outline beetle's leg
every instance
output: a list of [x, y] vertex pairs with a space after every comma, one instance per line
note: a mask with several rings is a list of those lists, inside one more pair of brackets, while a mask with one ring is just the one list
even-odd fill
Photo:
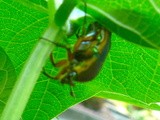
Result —
[[85, 35], [86, 31], [83, 26], [82, 30], [80, 29], [77, 30], [77, 33], [75, 33], [76, 37], [79, 38]]
[[[53, 56], [54, 55], [50, 54], [50, 60], [53, 66], [58, 67], [60, 67], [66, 64], [67, 64], [68, 60], [62, 60], [56, 63], [55, 64]], [[53, 76], [47, 73], [45, 69], [43, 67], [43, 69], [42, 73], [46, 76], [52, 79], [57, 79], [62, 75], [60, 74], [56, 76]]]
[[50, 60], [53, 66], [58, 67], [60, 67], [66, 64], [67, 62], [67, 60], [62, 60], [56, 63], [54, 62], [54, 58], [51, 52], [50, 56]]
[[[73, 55], [72, 55], [70, 47], [67, 46], [56, 42], [54, 42], [50, 40], [45, 38], [40, 38], [46, 40], [54, 44], [59, 47], [66, 49], [68, 54], [68, 60], [71, 60], [73, 57]], [[53, 59], [52, 55], [50, 55], [51, 61], [54, 66], [56, 65], [54, 61], [55, 60], [51, 60]], [[51, 57], [52, 57], [52, 58], [51, 59]], [[63, 62], [62, 61], [62, 63], [63, 63]]]
[[53, 44], [54, 44], [59, 47], [67, 49], [70, 49], [70, 47], [57, 42], [52, 41], [46, 38], [39, 38], [45, 40]]
[[72, 51], [71, 53], [71, 49], [67, 49], [68, 59], [69, 61], [73, 60], [74, 57]]
[[70, 85], [70, 94], [72, 97], [76, 97], [75, 96], [73, 89], [73, 86]]
[[76, 85], [72, 82], [74, 82], [73, 79], [74, 78], [70, 79], [69, 80], [70, 90], [70, 94], [72, 97], [76, 97], [75, 96], [73, 89], [73, 86]]
[[[66, 74], [66, 69], [64, 69], [55, 76], [53, 76], [47, 73], [45, 69], [43, 67], [43, 69], [42, 73], [48, 77], [52, 79], [59, 80], [61, 80], [63, 76], [62, 76], [65, 72]], [[61, 83], [63, 83], [62, 81]]]
[[[73, 55], [71, 51], [70, 47], [68, 47], [64, 45], [55, 43], [55, 45], [57, 45], [59, 47], [63, 48], [67, 50], [68, 58], [69, 61], [73, 59], [74, 56]], [[60, 61], [60, 63], [58, 63], [63, 65], [66, 64], [67, 60], [63, 60], [65, 61]], [[55, 64], [54, 63], [53, 56], [51, 53], [50, 59], [52, 57], [51, 61], [53, 64], [54, 66]]]
[[75, 96], [73, 89], [74, 84], [72, 80], [68, 79], [66, 80], [68, 81], [62, 80], [61, 83], [64, 84], [68, 84], [70, 88], [70, 94], [72, 97], [76, 97]]
[[73, 59], [73, 54], [72, 54], [70, 49], [67, 50], [68, 58], [68, 60], [64, 60], [62, 60], [56, 63], [54, 62], [54, 58], [51, 52], [50, 57], [50, 59], [53, 66], [58, 67], [65, 66], [63, 65], [67, 64], [67, 63], [69, 59], [69, 61]]
[[79, 28], [78, 30], [75, 34], [78, 39], [79, 37], [79, 30], [80, 32]]
[[66, 49], [67, 50], [68, 58], [69, 61], [73, 59], [73, 55], [70, 48], [66, 46], [59, 46]]

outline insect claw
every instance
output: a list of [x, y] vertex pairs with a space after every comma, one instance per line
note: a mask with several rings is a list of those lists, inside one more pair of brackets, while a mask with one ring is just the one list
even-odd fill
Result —
[[73, 97], [75, 97], [74, 90], [73, 92], [73, 88], [74, 87], [70, 86], [70, 95]]
[[73, 91], [70, 91], [70, 95], [73, 97], [75, 97], [75, 95]]

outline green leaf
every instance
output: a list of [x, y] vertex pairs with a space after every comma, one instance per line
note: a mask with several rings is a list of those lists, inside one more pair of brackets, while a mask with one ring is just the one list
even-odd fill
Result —
[[45, 0], [25, 0], [21, 1], [23, 0], [18, 0], [16, 1], [24, 5], [25, 5], [25, 6], [33, 9], [33, 8], [39, 11], [46, 13], [48, 12], [47, 9], [47, 1]]
[[[31, 95], [22, 117], [25, 120], [31, 119], [42, 120], [47, 120], [55, 117], [71, 106], [91, 97], [95, 95], [107, 98], [110, 98], [128, 102], [140, 106], [160, 110], [158, 103], [160, 99], [159, 90], [160, 92], [160, 65], [159, 51], [147, 48], [141, 47], [124, 40], [117, 35], [121, 35], [128, 40], [143, 46], [152, 47], [159, 49], [158, 32], [158, 26], [159, 18], [157, 13], [149, 2], [145, 0], [135, 2], [133, 1], [117, 0], [119, 1], [107, 0], [100, 1], [92, 0], [88, 0], [87, 12], [103, 25], [117, 34], [113, 34], [112, 39], [112, 47], [100, 73], [96, 78], [91, 81], [84, 83], [77, 83], [73, 89], [76, 97], [71, 97], [69, 93], [70, 89], [68, 85], [61, 85], [59, 81], [52, 80], [41, 74], [41, 75]], [[0, 27], [1, 40], [0, 44], [5, 50], [5, 51], [12, 61], [17, 73], [19, 74], [26, 60], [32, 53], [33, 48], [38, 44], [35, 43], [43, 43], [43, 48], [35, 57], [35, 60], [39, 59], [40, 62], [35, 61], [35, 62], [29, 71], [35, 73], [35, 68], [37, 71], [37, 77], [41, 70], [38, 65], [42, 67], [46, 59], [47, 55], [44, 55], [44, 59], [38, 56], [50, 49], [44, 47], [53, 47], [49, 43], [44, 40], [38, 40], [48, 25], [48, 14], [39, 10], [27, 6], [11, 0], [0, 1], [0, 10], [1, 14]], [[56, 47], [54, 50], [54, 56], [57, 58], [65, 58], [66, 50]], [[49, 73], [50, 72], [56, 75], [59, 69], [54, 68], [49, 62], [45, 67]], [[125, 26], [129, 27], [141, 33], [143, 32], [140, 30], [147, 30], [145, 34], [141, 34], [148, 40], [142, 38], [131, 30], [126, 29]], [[139, 16], [136, 20], [131, 22], [129, 17], [133, 18], [135, 16]], [[31, 81], [28, 78], [23, 84], [24, 89], [26, 86], [25, 82]], [[50, 29], [51, 33], [57, 31], [54, 29]], [[146, 33], [152, 29], [151, 33], [147, 34]], [[47, 33], [47, 37], [53, 36]], [[81, 5], [81, 9], [83, 10], [84, 6]], [[120, 15], [115, 11], [120, 11]], [[98, 7], [98, 11], [94, 10]], [[117, 19], [109, 19], [111, 17]], [[28, 73], [27, 77], [31, 77]], [[49, 55], [50, 51], [48, 53], [44, 53]], [[125, 14], [128, 12], [129, 10], [129, 14]], [[151, 39], [148, 39], [150, 35]], [[121, 20], [120, 18], [125, 18]]]
[[28, 0], [31, 2], [37, 5], [43, 6], [43, 7], [47, 8], [47, 1], [45, 0]]
[[160, 52], [157, 50], [153, 50], [145, 48], [126, 42], [123, 40], [115, 36], [112, 36], [112, 46], [109, 57], [108, 58], [109, 63], [105, 65], [106, 69], [106, 75], [111, 75], [108, 79], [104, 79], [103, 83], [106, 87], [104, 91], [97, 96], [100, 96], [115, 99], [128, 102], [139, 106], [151, 109], [155, 109], [160, 110], [160, 106], [159, 106], [158, 102], [160, 99], [160, 94], [159, 96], [158, 92], [160, 89], [159, 85], [160, 71], [160, 67], [159, 65], [160, 61], [159, 56]]
[[2, 111], [4, 108], [9, 96], [12, 89], [15, 83], [16, 79], [16, 73], [13, 65], [9, 58], [3, 49], [0, 46], [0, 62], [1, 60], [0, 65], [0, 89], [1, 87], [0, 92], [0, 116], [2, 112]]
[[[148, 0], [137, 1], [119, 0], [113, 1], [115, 0], [104, 0], [100, 2], [96, 0], [87, 0], [87, 13], [91, 14], [95, 19], [108, 28], [112, 31], [119, 35], [127, 40], [140, 45], [157, 49], [160, 49], [160, 40], [159, 42], [160, 35], [159, 37], [160, 30], [159, 23], [160, 19], [160, 15], [159, 14]], [[84, 8], [82, 5], [81, 7], [82, 11]]]
[[[53, 38], [53, 40], [58, 41], [61, 39], [62, 39], [59, 34], [61, 30], [62, 29], [55, 25], [54, 20], [51, 25], [46, 30], [43, 35], [43, 38], [41, 38], [31, 53], [31, 54], [26, 62], [26, 63], [20, 73], [16, 83], [6, 105], [5, 109], [3, 111], [1, 118], [2, 120], [6, 120], [10, 119], [11, 120], [20, 119], [20, 118], [33, 89], [35, 85], [40, 73], [41, 73], [42, 69], [47, 58], [47, 57], [53, 48], [53, 44], [52, 43], [42, 39], [45, 38]], [[12, 11], [6, 7], [5, 11], [10, 11], [9, 14], [14, 16], [16, 20], [16, 13], [15, 16], [10, 12], [19, 12], [18, 17], [21, 12], [22, 11], [17, 11], [17, 9], [22, 8], [24, 8], [28, 14], [27, 15], [31, 16], [30, 12], [32, 13], [36, 13], [36, 11], [35, 10], [29, 9], [28, 11], [25, 9], [26, 7], [16, 2], [12, 2], [8, 4], [5, 3], [7, 2], [2, 2], [7, 6], [14, 5], [17, 7], [12, 7]], [[34, 21], [35, 19], [35, 16], [33, 16], [34, 19], [30, 19], [29, 23], [28, 23], [29, 25], [32, 20]], [[2, 25], [3, 28], [7, 27]], [[16, 43], [20, 44], [16, 41]]]

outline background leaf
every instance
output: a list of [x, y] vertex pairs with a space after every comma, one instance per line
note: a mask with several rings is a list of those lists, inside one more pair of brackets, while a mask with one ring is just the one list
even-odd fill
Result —
[[[100, 2], [95, 0], [87, 0], [87, 13], [91, 14], [92, 16], [102, 24], [108, 28], [112, 31], [121, 36], [127, 40], [140, 45], [153, 48], [160, 49], [160, 40], [159, 42], [160, 34], [159, 36], [160, 30], [159, 23], [160, 19], [160, 15], [148, 0], [137, 1], [119, 0], [114, 1], [112, 0], [104, 0]], [[82, 11], [84, 8], [82, 5], [81, 7]]]
[[12, 89], [16, 80], [16, 73], [13, 65], [9, 58], [3, 49], [0, 46], [0, 62], [1, 60], [0, 65], [0, 89], [1, 87], [0, 92], [0, 115], [2, 111], [5, 106], [5, 102], [6, 103]]
[[48, 9], [47, 2], [46, 0], [25, 0], [21, 1], [23, 0], [18, 0], [16, 1], [24, 5], [25, 6], [33, 9], [34, 7], [34, 9], [42, 12], [46, 12], [47, 13], [48, 12], [47, 9], [48, 11], [47, 7]]
[[[129, 102], [136, 105], [156, 109], [160, 109], [160, 107], [156, 103], [160, 101], [160, 96], [158, 93], [160, 89], [159, 85], [160, 71], [160, 62], [159, 51], [141, 47], [126, 41], [113, 33], [112, 40], [112, 47], [100, 74], [92, 81], [85, 83], [76, 83], [74, 90], [76, 97], [71, 97], [69, 94], [69, 86], [67, 85], [62, 86], [59, 81], [50, 80], [42, 74], [31, 96], [23, 115], [23, 120], [33, 119], [40, 120], [42, 119], [47, 120], [58, 115], [71, 106], [95, 95], [107, 98], [116, 99]], [[92, 2], [88, 0], [88, 8], [87, 12], [105, 26], [114, 32], [135, 43], [149, 47], [153, 47], [159, 49], [159, 41], [158, 26], [159, 16], [149, 2], [145, 0], [139, 2], [122, 0], [114, 1], [110, 0], [98, 1], [92, 0]], [[38, 11], [27, 7], [17, 2], [10, 0], [6, 1], [1, 1], [0, 4], [1, 19], [0, 24], [1, 41], [0, 46], [4, 48], [7, 54], [11, 59], [15, 67], [17, 74], [18, 74], [29, 55], [33, 47], [48, 24], [48, 17], [47, 13]], [[142, 33], [140, 28], [145, 30], [143, 35], [147, 38], [152, 37], [147, 42], [132, 31], [124, 29], [124, 26], [128, 26]], [[65, 50], [58, 48], [54, 49], [54, 55], [56, 58], [60, 58], [64, 57]], [[49, 62], [46, 67], [48, 72], [56, 74], [59, 70], [52, 67]], [[107, 13], [118, 21], [118, 25], [115, 21], [104, 16]], [[139, 17], [134, 22], [130, 22], [129, 17], [133, 17], [134, 15]], [[100, 8], [106, 13], [104, 15], [101, 11], [96, 12], [93, 6]], [[121, 15], [115, 12], [120, 11]], [[124, 24], [120, 26], [119, 22]], [[125, 19], [118, 20], [123, 17]], [[90, 3], [93, 7], [89, 6]], [[129, 14], [125, 14], [128, 12], [129, 10]], [[107, 7], [104, 5], [107, 4]], [[94, 10], [95, 16], [93, 13]]]
[[47, 1], [45, 0], [29, 0], [29, 1], [41, 6], [45, 7], [46, 9], [47, 7]]

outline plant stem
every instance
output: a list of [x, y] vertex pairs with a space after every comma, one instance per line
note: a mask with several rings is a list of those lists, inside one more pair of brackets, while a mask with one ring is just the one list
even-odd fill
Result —
[[[43, 37], [42, 39], [40, 39], [31, 53], [31, 54], [23, 68], [14, 87], [12, 92], [3, 111], [2, 115], [0, 119], [3, 120], [19, 120], [26, 106], [32, 92], [41, 72], [46, 60], [53, 49], [53, 44], [43, 39], [44, 38], [48, 39], [49, 39], [52, 41], [61, 41], [59, 40], [63, 39], [63, 35], [61, 33], [61, 27], [63, 27], [67, 19], [67, 17], [66, 18], [62, 20], [62, 22], [61, 26], [58, 26], [56, 25], [54, 20], [55, 20], [54, 16], [55, 12], [55, 8], [53, 8], [53, 5], [48, 5], [49, 7], [49, 11], [53, 11], [51, 12], [49, 12], [49, 26], [42, 36]], [[77, 4], [77, 0], [71, 0], [73, 1], [68, 0], [63, 3], [62, 4], [59, 9], [65, 14], [67, 14], [65, 16], [69, 16], [71, 12], [76, 5]], [[53, 4], [53, 0], [49, 0], [48, 4]], [[61, 16], [59, 14], [63, 13], [58, 11], [57, 16]], [[69, 3], [73, 3], [69, 6], [67, 6], [65, 5], [69, 5]], [[63, 11], [66, 11], [68, 10], [70, 11], [66, 13]], [[53, 16], [53, 20], [52, 18]]]
[[[27, 61], [22, 70], [17, 81], [16, 85], [15, 85], [10, 97], [2, 114], [1, 119], [2, 120], [19, 120], [23, 112], [31, 94], [38, 78], [42, 70], [43, 65], [44, 67], [45, 62], [53, 48], [53, 45], [47, 41], [41, 39], [37, 44], [28, 60]], [[55, 27], [49, 27], [44, 34], [44, 36], [48, 36], [48, 35], [52, 34], [52, 39], [53, 37], [55, 41], [56, 40], [58, 39], [56, 37], [59, 32], [60, 29]]]

